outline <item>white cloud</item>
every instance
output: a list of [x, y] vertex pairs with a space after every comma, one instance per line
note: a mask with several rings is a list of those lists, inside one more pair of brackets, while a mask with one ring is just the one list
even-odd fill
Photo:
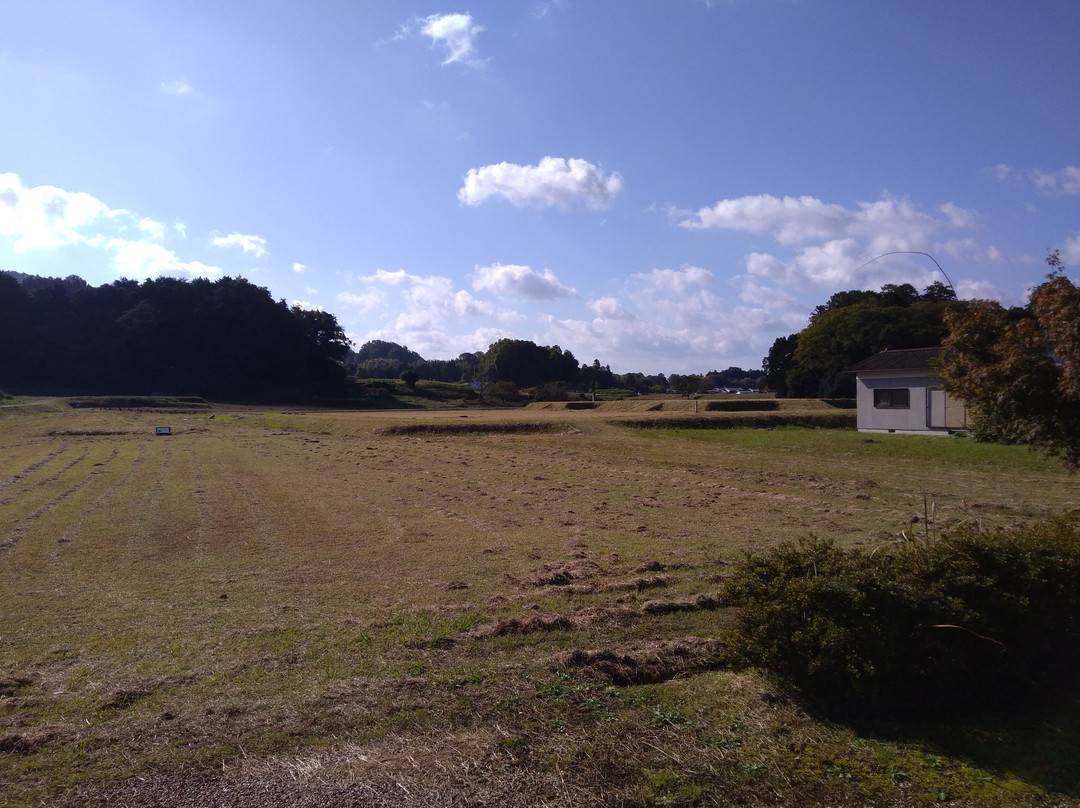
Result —
[[755, 233], [772, 230], [779, 243], [791, 244], [815, 238], [826, 238], [840, 231], [851, 218], [851, 213], [838, 204], [828, 204], [809, 196], [780, 198], [763, 194], [719, 201], [713, 207], [699, 209], [695, 218], [680, 220], [679, 225], [688, 229], [729, 229]]
[[105, 240], [103, 247], [114, 255], [114, 266], [123, 277], [140, 280], [145, 280], [160, 277], [174, 277], [183, 279], [200, 278], [215, 279], [222, 276], [223, 272], [220, 268], [203, 264], [199, 262], [184, 262], [172, 251], [159, 244], [139, 241], [130, 241], [118, 238]]
[[[944, 225], [946, 221], [916, 210], [907, 199], [886, 198], [872, 203], [859, 203], [855, 211], [808, 196], [779, 198], [769, 195], [759, 195], [723, 200], [678, 222], [679, 226], [693, 230], [726, 229], [755, 233], [769, 232], [779, 244], [794, 245], [816, 240], [832, 240], [847, 237], [857, 237], [866, 240], [871, 251], [879, 253], [891, 250], [924, 249], [928, 239]], [[973, 220], [973, 212], [950, 206], [948, 210], [950, 224], [956, 216]]]
[[237, 247], [246, 253], [250, 253], [258, 258], [267, 257], [269, 253], [266, 248], [266, 240], [260, 236], [232, 233], [227, 236], [219, 236], [211, 239], [211, 246], [226, 248]]
[[301, 300], [293, 300], [291, 306], [300, 308], [307, 311], [317, 311], [321, 312], [326, 310], [321, 305]]
[[500, 296], [515, 296], [535, 300], [545, 300], [576, 297], [576, 290], [563, 285], [549, 268], [538, 273], [528, 266], [518, 265], [504, 265], [496, 263], [485, 267], [476, 267], [473, 284], [475, 290], [488, 290]]
[[955, 288], [958, 298], [965, 300], [972, 299], [982, 299], [1003, 301], [1005, 297], [992, 282], [986, 281], [960, 280], [955, 284]]
[[646, 287], [653, 291], [668, 292], [678, 294], [684, 294], [690, 286], [702, 286], [710, 284], [714, 281], [713, 273], [703, 268], [687, 265], [678, 270], [668, 269], [655, 269], [647, 273], [635, 273], [632, 277], [645, 283]]
[[476, 41], [479, 34], [486, 29], [482, 26], [478, 25], [469, 14], [455, 14], [432, 15], [417, 21], [421, 23], [420, 30], [422, 34], [431, 38], [434, 46], [439, 46], [445, 49], [447, 56], [441, 64], [460, 63], [473, 68], [482, 67], [486, 62], [478, 57]]
[[451, 279], [439, 276], [416, 276], [400, 270], [392, 272], [378, 270], [374, 275], [361, 279], [366, 282], [401, 287], [404, 298], [411, 311], [432, 313], [444, 318], [456, 318], [474, 316], [492, 316], [496, 313], [490, 304], [476, 299], [464, 290], [454, 290]]
[[405, 345], [427, 358], [453, 358], [465, 353], [484, 351], [493, 343], [500, 339], [516, 336], [504, 330], [485, 326], [463, 334], [451, 334], [445, 328], [443, 323], [436, 317], [424, 312], [405, 312], [382, 328], [368, 332], [364, 337], [355, 340], [358, 344], [375, 339], [390, 341]]
[[1066, 239], [1061, 249], [1061, 258], [1065, 265], [1075, 267], [1080, 265], [1080, 232], [1079, 232]]
[[632, 320], [636, 319], [636, 315], [631, 311], [622, 306], [616, 298], [612, 297], [602, 297], [590, 302], [589, 307], [600, 320]]
[[186, 95], [194, 92], [194, 88], [184, 79], [172, 79], [174, 80], [162, 81], [158, 88], [163, 92], [169, 95]]
[[1028, 173], [1029, 177], [1038, 188], [1049, 193], [1069, 196], [1080, 195], [1080, 166], [1067, 166], [1061, 170], [1053, 172], [1045, 172], [1037, 170], [1033, 170]]
[[466, 174], [463, 187], [457, 192], [460, 203], [475, 206], [492, 196], [502, 196], [517, 207], [532, 206], [539, 208], [556, 205], [564, 209], [579, 201], [591, 209], [600, 210], [609, 208], [622, 187], [622, 177], [616, 172], [606, 175], [597, 167], [583, 159], [543, 157], [537, 166], [524, 166], [505, 162], [472, 169]]
[[147, 218], [142, 218], [139, 222], [140, 229], [149, 237], [159, 241], [165, 238], [167, 231], [167, 226], [160, 222]]
[[974, 226], [976, 222], [976, 213], [971, 210], [960, 207], [950, 202], [940, 206], [939, 210], [947, 216], [952, 227], [957, 228], [969, 228]]
[[364, 292], [358, 293], [344, 291], [337, 294], [335, 299], [341, 304], [359, 309], [361, 313], [366, 313], [382, 303], [385, 298], [385, 294], [380, 290], [374, 288], [370, 288]]
[[1008, 260], [995, 245], [984, 246], [980, 244], [973, 238], [951, 240], [935, 245], [934, 252], [939, 252], [951, 257], [955, 260], [960, 261], [979, 264], [1005, 264]]
[[106, 204], [87, 193], [67, 191], [53, 186], [25, 187], [16, 173], [0, 174], [0, 235], [13, 239], [14, 249], [19, 252], [58, 247], [71, 244], [88, 243], [89, 237], [81, 231], [105, 220], [126, 216], [127, 211], [110, 209]]
[[1043, 192], [1050, 195], [1072, 196], [1080, 195], [1080, 166], [1069, 165], [1059, 170], [1049, 172], [1038, 169], [1019, 170], [1005, 164], [1001, 164], [987, 168], [987, 173], [996, 180], [1002, 182], [1014, 179], [1021, 183], [1030, 183]]
[[300, 274], [311, 271], [311, 268], [304, 265], [300, 263], [292, 263], [292, 270], [296, 273], [300, 273]]

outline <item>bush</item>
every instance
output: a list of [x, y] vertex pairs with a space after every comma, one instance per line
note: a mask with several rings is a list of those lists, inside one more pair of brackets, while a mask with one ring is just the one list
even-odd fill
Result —
[[727, 639], [733, 651], [746, 662], [766, 668], [783, 685], [824, 706], [863, 713], [904, 710], [945, 710], [993, 707], [1057, 692], [1073, 683], [1073, 666], [1080, 661], [1080, 521], [1073, 516], [1031, 525], [1018, 532], [957, 532], [930, 544], [877, 550], [872, 554], [838, 548], [830, 542], [811, 539], [783, 545], [763, 556], [746, 558], [725, 586], [726, 601], [738, 609]]

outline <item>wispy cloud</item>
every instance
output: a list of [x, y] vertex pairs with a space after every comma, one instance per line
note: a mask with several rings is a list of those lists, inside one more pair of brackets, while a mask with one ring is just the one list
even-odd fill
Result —
[[168, 95], [186, 95], [194, 93], [194, 87], [188, 83], [185, 79], [174, 79], [161, 82], [159, 86], [159, 90]]
[[433, 46], [443, 51], [445, 56], [442, 62], [443, 66], [458, 63], [473, 68], [481, 68], [486, 64], [486, 60], [479, 57], [476, 38], [486, 29], [477, 23], [470, 14], [452, 13], [450, 14], [436, 14], [421, 18], [415, 18], [401, 27], [394, 39], [403, 39], [410, 36], [418, 30], [421, 35], [430, 37]]
[[266, 240], [260, 236], [232, 233], [226, 236], [219, 236], [211, 239], [211, 245], [215, 247], [228, 248], [239, 248], [245, 253], [249, 253], [258, 258], [266, 257], [270, 254], [266, 248]]
[[1021, 185], [1029, 184], [1044, 193], [1056, 196], [1073, 196], [1080, 195], [1080, 167], [1070, 165], [1058, 170], [1046, 171], [1039, 169], [1018, 169], [1006, 164], [999, 164], [986, 169], [987, 173], [998, 182], [1014, 181]]
[[518, 207], [533, 206], [537, 207], [558, 206], [564, 209], [579, 201], [595, 211], [610, 208], [616, 195], [622, 190], [622, 178], [616, 171], [606, 175], [600, 168], [582, 159], [545, 157], [535, 166], [525, 166], [505, 162], [472, 169], [466, 174], [463, 187], [457, 192], [460, 203], [475, 206], [492, 196], [502, 196]]
[[1032, 182], [1041, 190], [1049, 193], [1070, 196], [1080, 195], [1080, 167], [1074, 166], [1067, 166], [1061, 170], [1050, 172], [1035, 170], [1028, 173]]

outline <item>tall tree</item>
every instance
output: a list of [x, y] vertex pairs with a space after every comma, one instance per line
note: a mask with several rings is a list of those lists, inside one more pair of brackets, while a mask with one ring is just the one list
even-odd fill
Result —
[[941, 369], [946, 390], [966, 403], [971, 417], [971, 430], [977, 438], [1026, 444], [1059, 458], [1071, 472], [1080, 468], [1080, 290], [1065, 274], [1057, 250], [1046, 259], [1051, 269], [1046, 281], [1031, 292], [1030, 313], [1007, 310], [993, 301], [976, 301], [965, 310], [952, 311], [946, 316], [950, 332]]

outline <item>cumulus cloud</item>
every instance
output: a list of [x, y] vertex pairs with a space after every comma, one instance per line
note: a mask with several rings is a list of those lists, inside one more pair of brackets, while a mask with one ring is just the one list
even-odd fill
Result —
[[239, 248], [245, 253], [249, 253], [258, 258], [266, 257], [270, 254], [266, 248], [266, 240], [260, 236], [232, 233], [226, 236], [219, 236], [211, 239], [211, 245], [215, 247], [230, 248]]
[[73, 244], [86, 244], [91, 237], [83, 231], [106, 220], [128, 216], [127, 211], [110, 209], [107, 205], [89, 194], [81, 192], [72, 192], [52, 186], [25, 187], [17, 174], [0, 174], [0, 235], [13, 239], [14, 249], [19, 252], [58, 247]]
[[513, 337], [511, 333], [498, 328], [484, 326], [469, 332], [453, 334], [447, 330], [444, 323], [428, 312], [404, 312], [383, 327], [369, 332], [363, 338], [354, 340], [359, 344], [376, 339], [394, 342], [405, 345], [427, 358], [452, 358], [464, 353], [483, 351], [499, 339]]
[[618, 173], [605, 174], [602, 170], [585, 160], [576, 158], [543, 157], [537, 166], [524, 166], [505, 162], [472, 169], [466, 174], [463, 187], [457, 192], [460, 203], [474, 206], [493, 196], [502, 196], [517, 207], [531, 206], [536, 207], [558, 206], [564, 209], [579, 202], [594, 210], [610, 209], [616, 195], [622, 190], [622, 179]]
[[616, 298], [608, 296], [599, 298], [590, 302], [589, 307], [599, 320], [632, 320], [636, 319], [636, 315], [631, 311], [624, 307]]
[[686, 266], [679, 269], [659, 269], [629, 276], [624, 301], [608, 295], [589, 302], [592, 319], [545, 317], [548, 341], [571, 347], [578, 356], [618, 357], [618, 371], [698, 373], [735, 364], [754, 370], [777, 335], [791, 333], [805, 326], [808, 312], [789, 296], [752, 281], [744, 282], [739, 301], [730, 301], [711, 290], [718, 284], [713, 272], [700, 267]]
[[311, 268], [306, 266], [301, 263], [292, 263], [292, 270], [296, 273], [300, 273], [300, 274], [311, 271]]
[[485, 267], [477, 267], [474, 275], [473, 288], [477, 290], [487, 290], [504, 297], [520, 297], [532, 300], [545, 300], [576, 297], [576, 290], [562, 284], [554, 273], [549, 268], [537, 273], [530, 266], [517, 265], [504, 265], [496, 263]]
[[103, 245], [114, 257], [114, 266], [122, 277], [139, 280], [146, 280], [161, 277], [173, 277], [183, 279], [201, 278], [214, 279], [220, 278], [224, 273], [220, 268], [197, 262], [184, 262], [172, 251], [160, 244], [112, 238], [105, 241]]
[[868, 288], [885, 283], [928, 283], [943, 279], [935, 267], [929, 267], [927, 259], [909, 253], [941, 254], [985, 264], [1005, 263], [1008, 259], [996, 247], [983, 245], [962, 233], [978, 227], [978, 213], [950, 202], [940, 205], [935, 212], [920, 210], [907, 199], [888, 196], [873, 202], [861, 202], [852, 208], [806, 196], [801, 197], [758, 195], [724, 200], [694, 213], [675, 213], [676, 224], [691, 230], [724, 229], [767, 235], [787, 251], [779, 256], [756, 250], [745, 257], [746, 271], [751, 278], [769, 280], [781, 288], [808, 291], [833, 291], [844, 288]]
[[446, 65], [458, 63], [475, 68], [482, 67], [486, 62], [478, 57], [476, 41], [479, 34], [486, 29], [482, 26], [478, 25], [469, 14], [452, 13], [452, 14], [436, 14], [418, 20], [421, 34], [430, 37], [433, 45], [441, 48], [448, 54], [441, 64]]
[[326, 310], [321, 305], [302, 300], [292, 300], [291, 306], [300, 308], [300, 309], [308, 311], [316, 311], [321, 312]]
[[[827, 203], [810, 196], [780, 198], [769, 195], [758, 195], [723, 200], [678, 222], [679, 226], [692, 230], [727, 229], [753, 233], [769, 232], [781, 245], [794, 245], [816, 240], [829, 240], [851, 237], [863, 238], [879, 253], [889, 250], [916, 249], [943, 226], [946, 221], [915, 209], [907, 199], [886, 198], [875, 202], [861, 202], [855, 210], [833, 203]], [[961, 216], [974, 217], [971, 212], [951, 205], [948, 209], [948, 220]]]
[[471, 316], [492, 316], [495, 312], [490, 304], [476, 299], [464, 290], [454, 290], [452, 279], [439, 276], [420, 276], [407, 273], [403, 270], [392, 271], [378, 270], [375, 275], [362, 278], [366, 282], [402, 288], [402, 293], [410, 310], [430, 312], [446, 318], [457, 318]]
[[[96, 250], [106, 257], [114, 271], [123, 277], [144, 280], [158, 277], [197, 278], [217, 278], [225, 274], [221, 268], [198, 261], [185, 260], [162, 243], [173, 237], [186, 237], [184, 224], [167, 225], [150, 217], [140, 216], [131, 211], [112, 208], [89, 193], [71, 191], [48, 185], [26, 187], [16, 173], [0, 174], [0, 239], [8, 239], [16, 253], [74, 246]], [[223, 241], [233, 244], [229, 239], [253, 240], [234, 243], [248, 251], [259, 249], [265, 251], [265, 242], [255, 237], [238, 237], [234, 234]]]

